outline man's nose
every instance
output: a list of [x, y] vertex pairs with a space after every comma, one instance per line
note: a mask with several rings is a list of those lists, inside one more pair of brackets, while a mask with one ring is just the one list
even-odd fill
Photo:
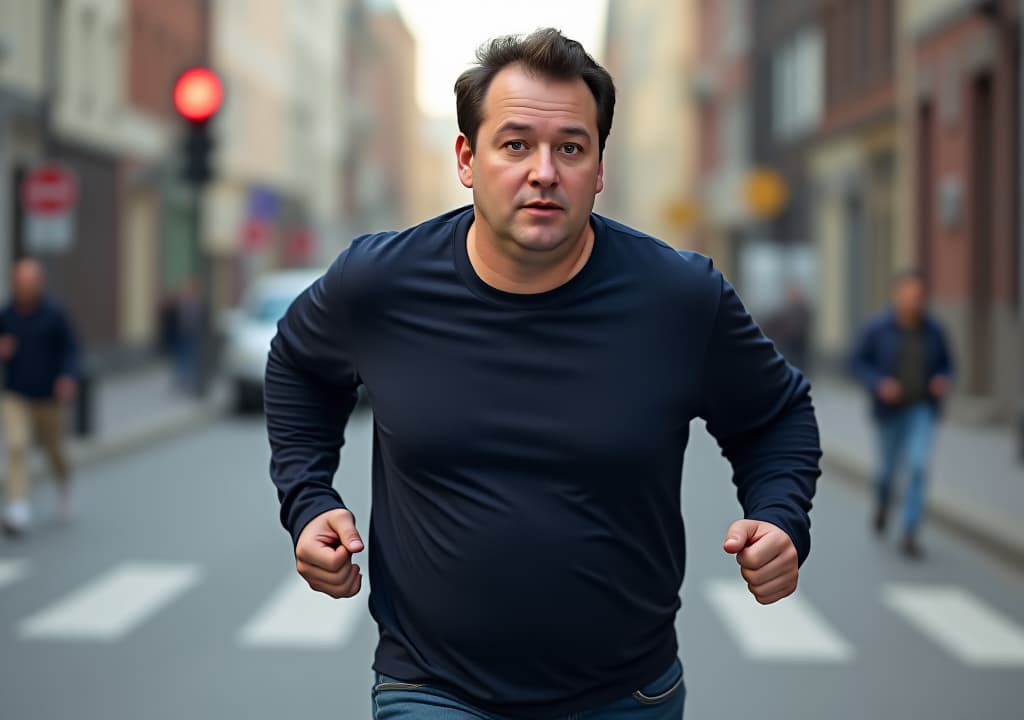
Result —
[[558, 180], [557, 169], [554, 162], [553, 154], [550, 148], [542, 147], [535, 153], [530, 175], [530, 181], [531, 185], [543, 187], [551, 187], [557, 184]]

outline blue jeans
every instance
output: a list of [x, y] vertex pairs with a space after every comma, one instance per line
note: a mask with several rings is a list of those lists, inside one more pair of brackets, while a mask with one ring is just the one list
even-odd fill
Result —
[[[420, 684], [405, 683], [378, 673], [372, 694], [374, 720], [503, 720], [500, 716], [477, 709], [448, 693]], [[600, 708], [563, 716], [563, 720], [682, 720], [686, 692], [682, 666], [678, 657], [661, 676], [627, 696]]]
[[935, 424], [935, 411], [928, 403], [922, 402], [900, 410], [882, 419], [879, 424], [880, 467], [875, 481], [878, 500], [881, 505], [887, 505], [891, 497], [894, 477], [898, 471], [901, 460], [905, 458], [909, 476], [909, 483], [904, 501], [903, 514], [903, 528], [906, 533], [913, 533], [918, 527], [923, 516], [925, 486]]

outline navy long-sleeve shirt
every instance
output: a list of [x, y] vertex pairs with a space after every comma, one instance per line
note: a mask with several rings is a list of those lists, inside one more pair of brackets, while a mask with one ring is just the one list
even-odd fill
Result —
[[681, 472], [691, 419], [702, 417], [731, 462], [745, 516], [777, 524], [791, 536], [802, 562], [809, 550], [809, 511], [818, 473], [819, 439], [807, 381], [783, 360], [748, 315], [736, 294], [706, 257], [683, 251], [594, 214], [595, 246], [583, 270], [561, 287], [539, 294], [509, 294], [489, 286], [475, 274], [465, 248], [473, 209], [465, 207], [400, 233], [370, 235], [356, 240], [282, 318], [268, 359], [265, 394], [273, 479], [281, 501], [281, 521], [295, 540], [314, 516], [344, 505], [332, 485], [344, 426], [361, 382], [370, 396], [374, 423], [372, 513], [369, 535], [370, 609], [381, 631], [374, 666], [385, 675], [444, 688], [491, 712], [532, 719], [587, 709], [617, 699], [658, 676], [678, 653], [674, 626], [685, 563], [684, 531], [680, 508]]
[[55, 382], [59, 376], [79, 377], [79, 369], [77, 343], [69, 321], [63, 310], [54, 302], [43, 297], [35, 308], [27, 312], [21, 311], [12, 303], [0, 310], [0, 335], [11, 335], [15, 338], [16, 348], [13, 357], [4, 363], [4, 382], [6, 390], [34, 400], [44, 400], [53, 399]]

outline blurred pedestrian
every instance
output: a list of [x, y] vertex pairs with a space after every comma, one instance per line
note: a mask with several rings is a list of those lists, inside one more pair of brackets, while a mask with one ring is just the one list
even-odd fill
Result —
[[158, 349], [161, 355], [170, 362], [174, 360], [176, 350], [178, 329], [178, 293], [174, 291], [166, 291], [163, 295], [159, 304], [158, 321], [159, 332], [158, 343]]
[[792, 593], [809, 549], [809, 511], [819, 469], [819, 439], [807, 381], [777, 354], [708, 257], [682, 251], [591, 211], [603, 185], [603, 148], [611, 127], [615, 92], [611, 77], [576, 42], [550, 29], [490, 41], [456, 83], [458, 175], [474, 202], [404, 231], [358, 237], [279, 321], [266, 369], [265, 407], [282, 522], [293, 538], [298, 571], [314, 589], [339, 598], [359, 593], [363, 573], [351, 560], [364, 546], [354, 518], [332, 486], [344, 429], [362, 383], [373, 407], [374, 439], [370, 535], [371, 611], [379, 627], [373, 696], [375, 718], [562, 717], [680, 719], [685, 692], [674, 627], [686, 555], [680, 505], [681, 472], [691, 419], [702, 416], [733, 466], [744, 516], [725, 530], [724, 551], [736, 556], [742, 576], [759, 603], [771, 603]]
[[183, 393], [196, 394], [200, 389], [200, 374], [202, 370], [202, 335], [205, 310], [202, 288], [197, 278], [190, 277], [183, 284], [177, 299], [176, 312], [173, 323], [175, 355], [175, 374], [179, 388]]
[[31, 438], [34, 434], [44, 447], [58, 483], [58, 513], [66, 520], [71, 513], [71, 472], [64, 444], [63, 406], [71, 401], [77, 393], [79, 372], [78, 352], [71, 324], [64, 310], [45, 294], [45, 276], [41, 265], [34, 259], [22, 259], [16, 265], [12, 276], [13, 300], [0, 311], [0, 358], [5, 370], [2, 409], [7, 458], [7, 490], [2, 525], [6, 534], [22, 534], [30, 526], [32, 515], [28, 457]]
[[918, 535], [924, 512], [926, 481], [935, 427], [943, 399], [948, 393], [954, 370], [943, 327], [926, 311], [926, 296], [922, 277], [916, 271], [904, 271], [893, 282], [891, 307], [869, 322], [857, 340], [850, 362], [851, 370], [871, 395], [873, 416], [876, 423], [879, 449], [873, 527], [878, 534], [885, 533], [893, 492], [894, 478], [904, 461], [907, 467], [909, 480], [903, 503], [901, 550], [909, 557], [918, 558], [922, 555]]

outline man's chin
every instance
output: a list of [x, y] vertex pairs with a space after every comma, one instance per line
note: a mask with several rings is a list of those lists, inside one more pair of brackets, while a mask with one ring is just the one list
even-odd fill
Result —
[[516, 242], [519, 247], [530, 252], [546, 252], [554, 250], [565, 245], [567, 239], [564, 234], [545, 233], [541, 234], [522, 233], [516, 235]]

